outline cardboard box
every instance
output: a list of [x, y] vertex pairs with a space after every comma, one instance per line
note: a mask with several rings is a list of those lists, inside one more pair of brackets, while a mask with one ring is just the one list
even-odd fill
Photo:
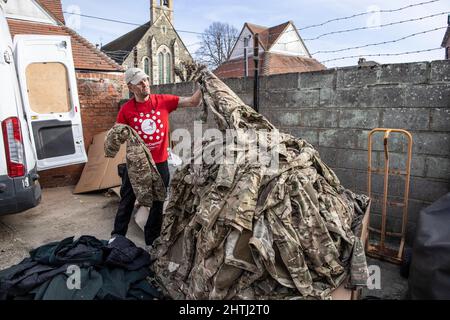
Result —
[[88, 150], [88, 161], [85, 166], [79, 181], [73, 193], [77, 194], [116, 187], [121, 185], [121, 179], [118, 174], [117, 166], [122, 163], [126, 163], [126, 145], [123, 144], [115, 158], [107, 158], [104, 154], [104, 142], [107, 132], [104, 132], [94, 136], [93, 141]]

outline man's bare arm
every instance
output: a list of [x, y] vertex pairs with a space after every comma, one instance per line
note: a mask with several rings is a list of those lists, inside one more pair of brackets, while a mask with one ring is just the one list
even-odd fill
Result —
[[185, 107], [197, 107], [200, 103], [202, 97], [201, 90], [199, 89], [190, 97], [180, 97], [178, 105], [178, 107], [182, 108]]

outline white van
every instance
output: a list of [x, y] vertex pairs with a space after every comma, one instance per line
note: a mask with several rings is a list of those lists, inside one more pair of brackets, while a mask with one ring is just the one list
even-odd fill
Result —
[[84, 146], [80, 110], [70, 37], [62, 36], [21, 35], [15, 36], [13, 44], [4, 12], [6, 0], [0, 0], [0, 166], [0, 215], [20, 212], [35, 206], [40, 202], [41, 194], [38, 171], [87, 162], [87, 158]]

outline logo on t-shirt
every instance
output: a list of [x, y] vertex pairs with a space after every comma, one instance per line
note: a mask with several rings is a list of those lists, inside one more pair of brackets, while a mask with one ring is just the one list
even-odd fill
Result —
[[146, 114], [142, 113], [138, 114], [134, 119], [134, 127], [143, 140], [148, 144], [153, 141], [158, 141], [156, 142], [161, 143], [164, 136], [164, 126], [160, 118], [162, 113], [158, 112], [152, 111]]
[[141, 128], [143, 132], [149, 135], [152, 135], [157, 130], [155, 121], [151, 120], [152, 119], [147, 119], [142, 122]]

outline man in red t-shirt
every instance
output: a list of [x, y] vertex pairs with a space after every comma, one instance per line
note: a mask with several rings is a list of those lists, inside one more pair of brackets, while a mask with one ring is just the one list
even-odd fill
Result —
[[[149, 76], [145, 72], [138, 68], [130, 68], [125, 73], [125, 78], [129, 91], [135, 96], [124, 104], [119, 111], [116, 122], [122, 124], [128, 125], [136, 131], [149, 148], [158, 170], [167, 189], [170, 177], [168, 165], [167, 161], [168, 157], [169, 137], [169, 114], [179, 107], [195, 107], [199, 105], [201, 100], [201, 91], [197, 90], [191, 97], [180, 97], [173, 95], [166, 95], [150, 94]], [[125, 236], [127, 232], [129, 221], [130, 221], [136, 198], [129, 179], [127, 169], [125, 165], [120, 165], [119, 169], [122, 179], [122, 184], [120, 192], [121, 198], [115, 220], [114, 229], [111, 234]], [[153, 242], [160, 234], [162, 224], [163, 202], [158, 201], [154, 201], [146, 224], [144, 229], [146, 245], [150, 246]]]

